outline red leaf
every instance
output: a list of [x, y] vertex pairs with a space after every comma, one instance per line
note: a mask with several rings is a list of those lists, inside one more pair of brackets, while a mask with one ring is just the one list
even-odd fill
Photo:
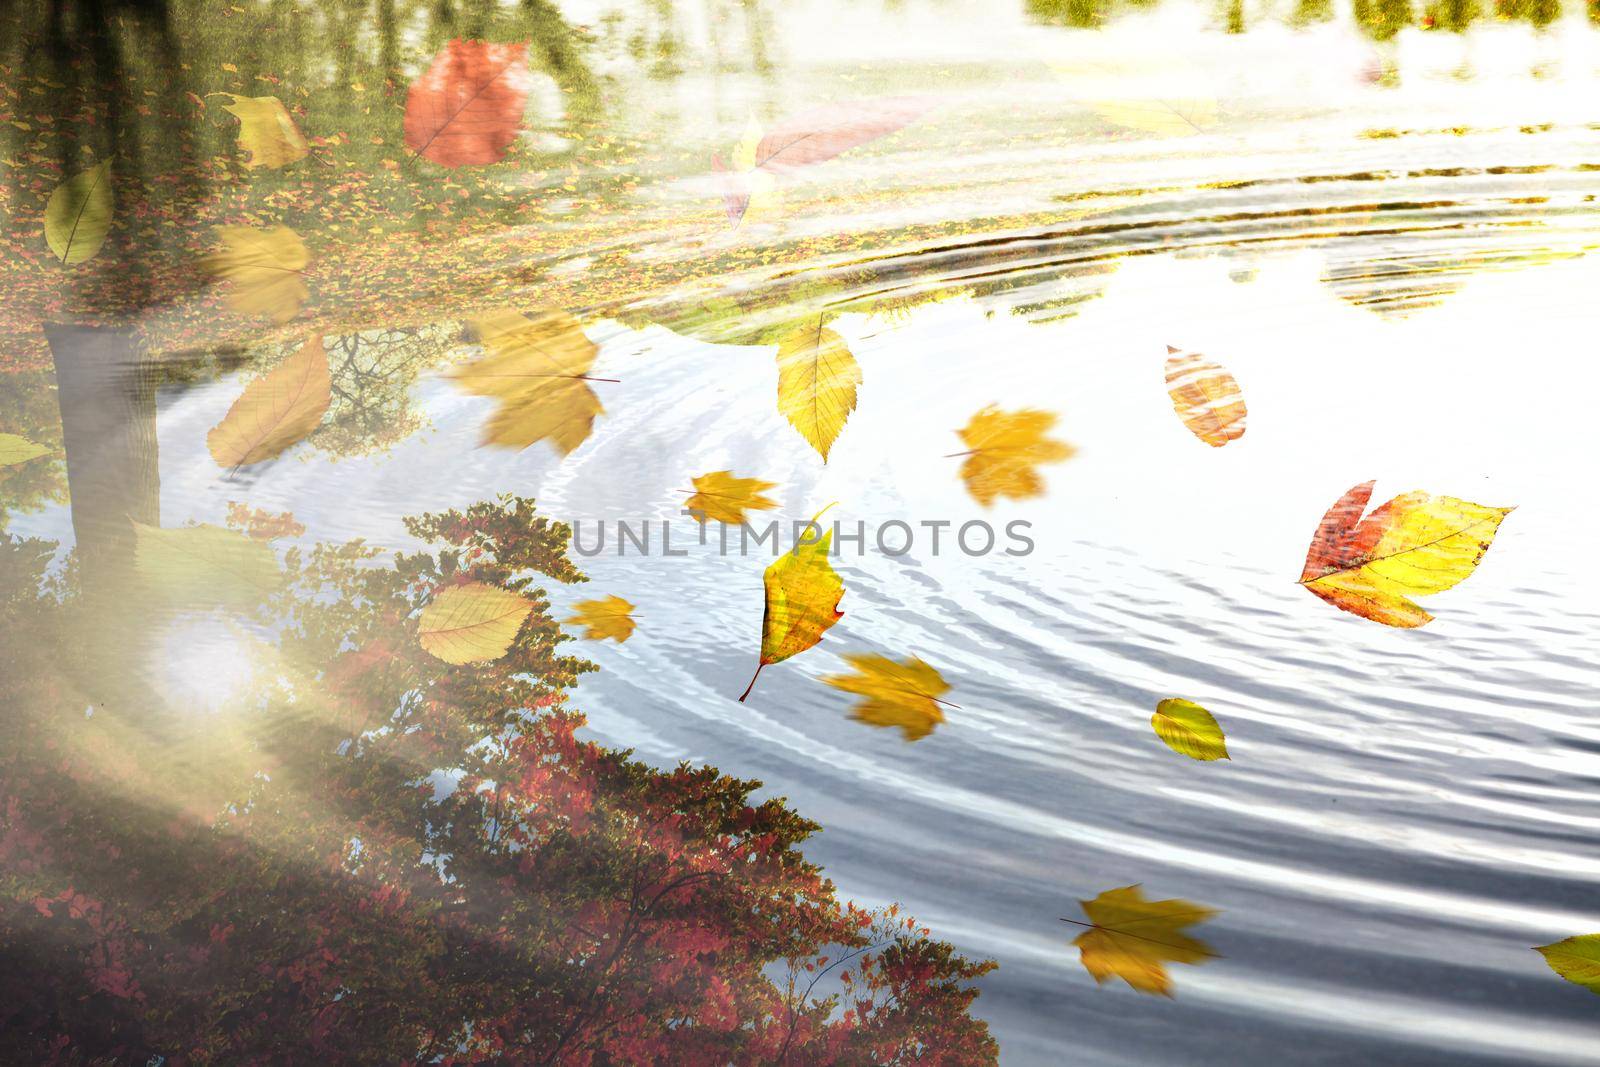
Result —
[[405, 145], [415, 154], [446, 167], [500, 162], [517, 135], [533, 78], [525, 63], [525, 44], [500, 44], [456, 39], [449, 42], [425, 72], [413, 82], [408, 92], [404, 124]]
[[933, 101], [923, 98], [900, 97], [849, 102], [812, 111], [783, 122], [766, 134], [757, 146], [754, 167], [774, 170], [824, 162], [848, 150], [899, 130], [919, 118], [933, 106]]
[[1370, 481], [1353, 487], [1327, 511], [1320, 523], [1309, 550], [1301, 580], [1306, 581], [1341, 568], [1356, 556], [1357, 523], [1370, 498], [1374, 483]]

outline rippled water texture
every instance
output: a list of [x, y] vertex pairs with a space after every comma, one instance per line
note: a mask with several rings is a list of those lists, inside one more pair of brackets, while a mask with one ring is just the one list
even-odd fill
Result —
[[[596, 521], [672, 520], [681, 557], [604, 554], [580, 562], [592, 589], [636, 604], [635, 638], [583, 647], [601, 667], [577, 692], [593, 736], [665, 765], [687, 758], [755, 779], [825, 827], [807, 849], [850, 898], [902, 903], [965, 953], [998, 960], [977, 1002], [1011, 1064], [1600, 1064], [1598, 1000], [1555, 976], [1532, 947], [1600, 928], [1600, 654], [1594, 358], [1600, 38], [1575, 10], [1544, 29], [1488, 17], [1463, 34], [1408, 29], [1376, 42], [1342, 11], [1325, 23], [1264, 16], [1229, 35], [1227, 10], [1136, 7], [1091, 30], [1016, 3], [747, 3], [762, 49], [743, 15], [688, 3], [672, 12], [678, 71], [650, 77], [615, 47], [614, 119], [629, 135], [664, 146], [601, 224], [575, 213], [507, 224], [459, 260], [463, 286], [492, 271], [504, 304], [547, 305], [560, 290], [599, 346], [596, 431], [573, 455], [478, 448], [491, 403], [426, 370], [406, 401], [407, 430], [366, 455], [310, 443], [277, 462], [223, 478], [204, 445], [253, 369], [161, 390], [158, 417], [163, 522], [221, 521], [229, 499], [295, 513], [312, 541], [357, 538], [406, 547], [399, 517], [518, 491], [592, 540]], [[1374, 478], [1376, 503], [1413, 488], [1516, 508], [1473, 578], [1426, 603], [1437, 619], [1420, 630], [1394, 630], [1336, 610], [1295, 586], [1317, 520], [1347, 488]], [[785, 521], [832, 503], [842, 523], [867, 522], [868, 552], [841, 556], [844, 617], [815, 650], [765, 670], [747, 703], [735, 701], [756, 664], [767, 556], [720, 555], [678, 512], [693, 476], [721, 468], [774, 481]], [[728, 229], [710, 156], [729, 153], [751, 116], [766, 124], [825, 101], [924, 96], [932, 107], [907, 129], [783, 180], [783, 205]], [[1127, 883], [1219, 909], [1200, 932], [1223, 958], [1174, 970], [1173, 999], [1093, 983], [1071, 945], [1079, 900]], [[986, 403], [1052, 409], [1075, 457], [1044, 469], [1046, 496], [982, 509], [961, 485], [956, 431]], [[858, 404], [825, 465], [775, 410], [774, 336], [823, 317], [863, 368]], [[849, 696], [820, 683], [849, 651], [921, 656], [951, 683], [946, 723], [917, 743], [848, 719]], [[1234, 373], [1249, 404], [1248, 433], [1223, 449], [1206, 448], [1175, 419], [1162, 376], [1168, 345], [1204, 352]], [[870, 532], [886, 521], [1031, 521], [1032, 555], [876, 552]], [[1227, 727], [1231, 761], [1194, 763], [1160, 745], [1148, 718], [1171, 695], [1202, 703]], [[1187, 130], [1128, 129], [1103, 102], [1132, 100], [1198, 117]], [[65, 506], [12, 515], [11, 532], [72, 539]], [[582, 204], [589, 170], [529, 191]], [[603, 41], [650, 17], [625, 6]], [[606, 5], [573, 5], [573, 17], [602, 28]], [[463, 343], [437, 366], [478, 354]]]

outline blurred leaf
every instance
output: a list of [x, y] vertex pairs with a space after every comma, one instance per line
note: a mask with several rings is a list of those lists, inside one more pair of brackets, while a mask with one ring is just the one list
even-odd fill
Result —
[[950, 688], [936, 670], [915, 656], [901, 663], [884, 656], [873, 654], [846, 654], [843, 658], [856, 670], [855, 674], [828, 676], [823, 681], [836, 688], [865, 697], [852, 711], [852, 718], [876, 727], [900, 727], [906, 741], [914, 741], [930, 734], [937, 724], [945, 721], [939, 697]]
[[1171, 996], [1171, 985], [1165, 964], [1170, 963], [1199, 964], [1216, 956], [1208, 945], [1182, 932], [1186, 927], [1212, 918], [1218, 912], [1182, 899], [1146, 901], [1138, 884], [1102, 892], [1093, 900], [1080, 902], [1092, 928], [1075, 938], [1083, 966], [1100, 985], [1110, 978], [1121, 978], [1139, 992]]
[[587, 628], [584, 639], [592, 640], [613, 639], [619, 644], [625, 642], [634, 632], [635, 624], [631, 616], [634, 604], [613, 594], [601, 599], [592, 599], [581, 601], [574, 605], [574, 614], [563, 621], [568, 624], [579, 625]]
[[1370, 481], [1354, 487], [1325, 513], [1311, 545], [1300, 582], [1311, 593], [1346, 611], [1391, 626], [1407, 628], [1422, 626], [1433, 618], [1409, 598], [1448, 590], [1471, 575], [1491, 544], [1502, 520], [1514, 509], [1483, 506], [1456, 498], [1415, 491], [1397, 496], [1358, 522], [1375, 484]]
[[70, 266], [86, 261], [98, 253], [107, 237], [114, 213], [110, 163], [108, 159], [95, 167], [61, 182], [51, 194], [45, 210], [45, 235], [48, 246], [62, 264]]
[[223, 92], [214, 94], [227, 97], [232, 101], [223, 108], [240, 119], [239, 144], [249, 155], [243, 165], [248, 168], [264, 167], [278, 168], [303, 158], [308, 152], [308, 144], [280, 100], [276, 96], [249, 97]]
[[970, 494], [987, 508], [998, 498], [1026, 499], [1043, 495], [1044, 483], [1035, 468], [1040, 464], [1064, 461], [1075, 453], [1072, 446], [1045, 436], [1058, 419], [1053, 413], [1030, 409], [1006, 412], [991, 404], [974, 415], [959, 435], [969, 449], [960, 472]]
[[[749, 157], [750, 167], [774, 170], [825, 162], [844, 152], [904, 128], [930, 110], [935, 102], [925, 98], [900, 97], [850, 101], [815, 109], [780, 122], [762, 136]], [[743, 165], [736, 153], [736, 165]]]
[[470, 582], [443, 590], [432, 599], [422, 613], [419, 624], [419, 641], [424, 650], [444, 662], [456, 665], [496, 660], [507, 652], [533, 607], [532, 603], [512, 591], [478, 582]]
[[1156, 733], [1165, 744], [1174, 751], [1197, 760], [1208, 761], [1230, 758], [1226, 750], [1224, 733], [1215, 719], [1207, 710], [1188, 700], [1175, 698], [1161, 700], [1152, 719], [1152, 725]]
[[226, 302], [229, 308], [241, 314], [267, 317], [280, 324], [292, 319], [310, 296], [302, 272], [309, 262], [309, 252], [297, 232], [285, 226], [260, 229], [244, 226], [218, 226], [216, 231], [224, 250], [203, 257], [201, 264], [204, 271], [233, 283]]
[[150, 590], [164, 599], [186, 605], [246, 607], [281, 589], [284, 579], [276, 556], [265, 543], [248, 538], [243, 533], [210, 524], [166, 529], [135, 522], [135, 569]]
[[224, 468], [242, 467], [273, 458], [317, 429], [331, 402], [329, 367], [321, 336], [312, 336], [292, 355], [266, 375], [250, 383], [222, 420], [207, 436], [207, 445], [215, 461]]
[[508, 309], [473, 319], [472, 326], [488, 354], [468, 366], [447, 373], [471, 393], [496, 398], [500, 403], [485, 429], [483, 443], [520, 449], [547, 438], [563, 457], [578, 448], [592, 433], [594, 418], [604, 410], [585, 378], [599, 352], [576, 320], [562, 310], [541, 311], [533, 319]]
[[54, 450], [38, 444], [18, 435], [0, 432], [0, 467], [17, 466], [50, 453]]
[[763, 494], [776, 484], [753, 478], [736, 477], [731, 470], [722, 470], [695, 477], [692, 482], [696, 491], [685, 504], [685, 509], [695, 513], [698, 521], [715, 520], [734, 525], [745, 522], [745, 510], [766, 510], [776, 507], [777, 503]]
[[500, 162], [518, 135], [533, 77], [527, 66], [525, 44], [492, 44], [481, 41], [454, 39], [437, 54], [429, 68], [412, 83], [408, 92], [404, 120], [404, 144], [413, 153], [447, 168]]

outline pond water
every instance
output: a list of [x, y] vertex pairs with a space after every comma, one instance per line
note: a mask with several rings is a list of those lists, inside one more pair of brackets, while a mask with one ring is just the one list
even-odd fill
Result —
[[[1593, 358], [1600, 39], [1580, 11], [1462, 20], [1465, 30], [1374, 32], [1349, 10], [903, 2], [572, 6], [625, 164], [561, 141], [572, 85], [540, 81], [533, 95], [544, 168], [524, 184], [542, 214], [462, 236], [418, 315], [399, 297], [394, 317], [443, 340], [364, 425], [349, 417], [273, 462], [228, 473], [207, 454], [207, 433], [293, 335], [264, 329], [244, 364], [162, 384], [156, 403], [162, 524], [223, 521], [229, 500], [295, 514], [306, 542], [354, 539], [409, 549], [400, 517], [517, 492], [606, 548], [578, 561], [591, 583], [553, 592], [558, 615], [579, 598], [616, 593], [635, 604], [635, 636], [582, 646], [598, 665], [575, 694], [592, 736], [662, 765], [701, 760], [763, 785], [824, 827], [807, 849], [849, 898], [900, 903], [966, 954], [998, 960], [977, 1003], [1009, 1064], [1598, 1063], [1596, 1002], [1531, 949], [1600, 928], [1600, 582], [1593, 561], [1600, 366]], [[1401, 630], [1339, 611], [1295, 585], [1322, 512], [1351, 486], [1372, 478], [1375, 504], [1415, 489], [1515, 509], [1470, 580], [1425, 602], [1433, 622]], [[843, 617], [815, 649], [764, 669], [747, 701], [737, 699], [758, 664], [768, 549], [722, 552], [681, 510], [693, 477], [722, 469], [767, 480], [784, 524], [820, 511], [866, 537], [839, 555]], [[496, 401], [464, 391], [445, 372], [481, 355], [456, 323], [492, 304], [568, 309], [600, 349], [590, 374], [604, 412], [574, 451], [480, 447]], [[1174, 968], [1171, 999], [1093, 982], [1072, 946], [1080, 901], [1128, 884], [1218, 909], [1198, 933], [1222, 958]], [[783, 174], [732, 229], [711, 155], [729, 158], [749, 121], [766, 127], [824, 103], [915, 98], [917, 120], [827, 161]], [[1049, 409], [1074, 456], [1042, 468], [1044, 495], [982, 507], [962, 485], [959, 430], [986, 404]], [[862, 369], [857, 402], [825, 463], [777, 410], [776, 340], [807, 322], [835, 331]], [[861, 652], [921, 657], [950, 683], [944, 722], [920, 741], [850, 719], [851, 697], [820, 682]], [[1163, 375], [1169, 346], [1204, 353], [1232, 372], [1250, 408], [1244, 437], [1209, 449], [1174, 416]], [[1149, 715], [1168, 696], [1198, 701], [1225, 726], [1231, 760], [1192, 762], [1159, 743]], [[59, 491], [12, 510], [7, 530], [72, 543], [72, 514]], [[1029, 523], [1030, 553], [964, 553], [953, 533], [970, 521]], [[228, 677], [214, 654], [180, 656], [175, 685], [197, 702]], [[207, 293], [146, 310], [153, 336]], [[618, 551], [616, 523], [651, 529], [650, 552]], [[910, 551], [887, 553], [877, 533], [896, 519], [913, 528]], [[474, 294], [451, 316], [452, 286]]]

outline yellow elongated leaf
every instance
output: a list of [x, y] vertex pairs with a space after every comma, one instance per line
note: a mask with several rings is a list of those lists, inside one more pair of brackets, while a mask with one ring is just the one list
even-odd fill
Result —
[[513, 311], [497, 311], [474, 319], [471, 324], [487, 355], [467, 366], [448, 372], [468, 392], [497, 399], [499, 405], [485, 428], [483, 444], [521, 449], [546, 439], [563, 457], [577, 448], [592, 434], [594, 419], [604, 410], [586, 379], [599, 350], [584, 334], [578, 321], [562, 310], [545, 310], [531, 318]]
[[1030, 409], [1007, 412], [990, 405], [974, 415], [959, 435], [969, 450], [960, 472], [970, 494], [986, 508], [1000, 498], [1026, 499], [1043, 495], [1045, 484], [1035, 468], [1042, 463], [1060, 462], [1072, 456], [1075, 450], [1072, 446], [1045, 436], [1058, 419], [1053, 413]]
[[1156, 734], [1172, 750], [1197, 760], [1208, 761], [1230, 758], [1226, 750], [1224, 732], [1209, 711], [1190, 701], [1176, 697], [1161, 700], [1152, 719], [1152, 725]]
[[18, 435], [0, 432], [0, 468], [23, 464], [41, 456], [49, 454], [52, 450]]
[[243, 164], [247, 168], [279, 168], [307, 156], [309, 146], [281, 101], [276, 96], [248, 97], [224, 92], [213, 94], [228, 97], [230, 101], [223, 109], [240, 119], [239, 142], [241, 149], [250, 154]]
[[260, 229], [246, 226], [220, 226], [215, 229], [224, 249], [201, 258], [201, 267], [210, 274], [232, 283], [225, 303], [231, 310], [246, 315], [267, 317], [278, 323], [286, 322], [296, 316], [310, 295], [302, 273], [310, 261], [309, 251], [297, 233], [286, 225]]
[[586, 627], [585, 639], [594, 640], [613, 639], [619, 644], [624, 642], [634, 633], [635, 623], [631, 615], [634, 605], [625, 599], [615, 595], [609, 595], [605, 598], [584, 600], [574, 605], [574, 614], [563, 621], [568, 624]]
[[1406, 628], [1424, 625], [1433, 617], [1409, 598], [1445, 591], [1470, 576], [1491, 545], [1500, 523], [1514, 509], [1491, 507], [1418, 491], [1398, 495], [1361, 520], [1375, 483], [1367, 482], [1350, 489], [1325, 515], [1312, 542], [1300, 582], [1309, 591], [1341, 609], [1388, 625]]
[[315, 335], [269, 373], [249, 384], [222, 420], [207, 436], [207, 446], [218, 465], [228, 468], [250, 465], [275, 457], [317, 429], [331, 402], [329, 366], [321, 337]]
[[1186, 927], [1210, 919], [1218, 912], [1182, 899], [1154, 901], [1145, 899], [1139, 884], [1104, 891], [1092, 900], [1080, 902], [1091, 927], [1074, 940], [1084, 967], [1099, 985], [1112, 978], [1120, 978], [1137, 991], [1171, 997], [1171, 983], [1165, 966], [1170, 963], [1200, 964], [1216, 956], [1209, 946], [1183, 932]]
[[715, 520], [729, 524], [744, 523], [746, 510], [765, 510], [777, 507], [777, 502], [762, 494], [776, 485], [759, 479], [736, 477], [730, 469], [710, 473], [693, 478], [695, 492], [686, 503], [685, 509], [695, 513], [697, 521]]
[[234, 530], [212, 525], [202, 525], [164, 529], [135, 522], [135, 569], [150, 590], [169, 601], [184, 605], [241, 607], [252, 604], [280, 589], [284, 578], [276, 556], [266, 544]]
[[831, 448], [856, 404], [857, 390], [863, 379], [859, 366], [838, 335], [824, 327], [819, 319], [816, 325], [799, 328], [781, 339], [778, 354], [778, 409], [827, 462]]
[[945, 721], [940, 698], [949, 688], [937, 670], [913, 655], [903, 663], [877, 654], [848, 654], [843, 657], [857, 673], [824, 677], [823, 681], [834, 687], [864, 697], [853, 710], [852, 718], [876, 727], [899, 727], [907, 741], [915, 741], [931, 733], [936, 725]]
[[1567, 938], [1552, 944], [1536, 948], [1553, 971], [1566, 980], [1600, 994], [1600, 934], [1586, 934]]
[[444, 662], [457, 665], [495, 660], [506, 654], [534, 605], [519, 594], [480, 582], [470, 582], [443, 590], [423, 610], [419, 623], [419, 641], [423, 649]]
[[1213, 447], [1220, 447], [1243, 436], [1246, 426], [1247, 411], [1238, 383], [1228, 371], [1194, 353], [1190, 354], [1168, 345], [1169, 358], [1165, 370], [1166, 383], [1175, 411], [1188, 429], [1200, 440]]
[[63, 265], [72, 266], [92, 258], [103, 246], [113, 219], [114, 209], [110, 160], [69, 178], [56, 187], [47, 202], [45, 214], [45, 237], [50, 250]]
[[1192, 136], [1206, 131], [1216, 124], [1218, 116], [1216, 100], [1206, 96], [1178, 96], [1170, 98], [1143, 98], [1094, 101], [1093, 105], [1099, 117], [1110, 124], [1164, 136]]
[[[746, 700], [764, 666], [785, 660], [816, 645], [843, 614], [836, 608], [843, 595], [843, 583], [830, 564], [831, 529], [813, 537], [808, 530], [789, 551], [774, 561], [766, 570], [764, 577], [765, 597], [760, 658], [757, 669], [740, 701]], [[815, 524], [824, 512], [819, 512], [811, 521]]]

